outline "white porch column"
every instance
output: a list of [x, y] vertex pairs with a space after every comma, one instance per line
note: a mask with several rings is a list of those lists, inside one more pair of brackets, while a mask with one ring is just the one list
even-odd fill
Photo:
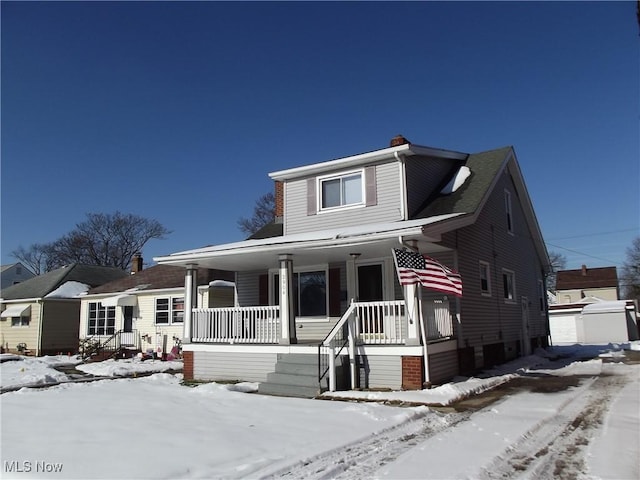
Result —
[[[405, 296], [406, 308], [408, 321], [407, 336], [407, 345], [420, 345], [420, 323], [422, 320], [422, 313], [420, 291], [420, 286], [415, 284], [411, 285], [406, 285], [404, 294]], [[413, 252], [418, 252], [417, 241], [411, 240], [408, 245]]]
[[281, 333], [280, 344], [293, 344], [297, 343], [295, 327], [295, 317], [293, 293], [293, 264], [292, 255], [288, 254], [281, 254], [279, 257], [280, 307]]
[[192, 337], [191, 333], [193, 313], [193, 308], [197, 307], [197, 264], [189, 264], [186, 266], [185, 281], [184, 309], [183, 332], [183, 343], [190, 343]]

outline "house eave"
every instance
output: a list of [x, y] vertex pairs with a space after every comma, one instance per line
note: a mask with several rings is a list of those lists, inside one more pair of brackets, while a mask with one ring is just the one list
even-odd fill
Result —
[[396, 160], [396, 155], [411, 156], [417, 155], [426, 156], [433, 156], [443, 158], [458, 160], [464, 160], [468, 155], [463, 153], [410, 144], [405, 144], [394, 147], [391, 147], [379, 150], [319, 163], [268, 173], [271, 179], [279, 181], [308, 176], [315, 175], [329, 171], [360, 166], [386, 160]]
[[[236, 271], [254, 269], [267, 259], [274, 262], [280, 254], [304, 255], [307, 261], [314, 259], [322, 259], [327, 262], [337, 258], [348, 258], [349, 253], [359, 253], [368, 252], [372, 254], [375, 248], [378, 253], [387, 247], [398, 246], [402, 240], [416, 239], [426, 243], [439, 241], [439, 237], [425, 235], [425, 226], [447, 220], [460, 214], [452, 214], [416, 220], [369, 225], [313, 232], [232, 243], [192, 250], [154, 258], [157, 263], [186, 266], [190, 264], [205, 265], [218, 265]], [[384, 250], [386, 256], [389, 251]]]

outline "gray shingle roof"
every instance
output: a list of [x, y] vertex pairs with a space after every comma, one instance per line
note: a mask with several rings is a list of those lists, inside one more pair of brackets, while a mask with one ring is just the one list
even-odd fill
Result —
[[[115, 293], [123, 292], [130, 289], [137, 287], [144, 290], [149, 290], [185, 287], [185, 268], [177, 266], [165, 265], [155, 265], [139, 272], [133, 275], [129, 275], [124, 278], [118, 279], [89, 290], [88, 294]], [[220, 270], [199, 268], [197, 272], [197, 281], [198, 285], [207, 285], [214, 280], [223, 280], [234, 281], [234, 273]]]
[[122, 277], [128, 276], [128, 273], [118, 268], [79, 264], [72, 264], [57, 269], [42, 275], [37, 276], [3, 289], [0, 293], [0, 297], [6, 300], [33, 298], [41, 298], [53, 291], [66, 282], [73, 281], [85, 284], [94, 287]]
[[439, 195], [428, 200], [426, 206], [416, 214], [413, 218], [426, 218], [438, 215], [454, 213], [473, 213], [479, 208], [503, 165], [507, 156], [513, 148], [508, 146], [502, 148], [474, 154], [470, 154], [465, 162], [461, 162], [459, 166], [465, 165], [471, 170], [471, 176], [457, 191], [447, 195]]

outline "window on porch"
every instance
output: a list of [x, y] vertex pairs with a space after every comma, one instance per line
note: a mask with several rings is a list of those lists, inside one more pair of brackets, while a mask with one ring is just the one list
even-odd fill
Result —
[[[324, 269], [315, 271], [301, 272], [294, 273], [293, 278], [294, 314], [299, 317], [322, 317], [327, 316], [328, 295], [327, 282], [327, 273]], [[274, 275], [273, 287], [273, 305], [279, 305], [280, 296], [279, 285], [279, 275]]]

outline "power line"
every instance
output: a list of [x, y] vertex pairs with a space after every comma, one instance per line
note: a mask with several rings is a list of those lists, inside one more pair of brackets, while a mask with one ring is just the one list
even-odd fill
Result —
[[[603, 235], [633, 231], [637, 231], [638, 229], [636, 226], [635, 228], [631, 228], [613, 231], [599, 232], [569, 236], [561, 237], [554, 237], [550, 240], [558, 240], [578, 238], [593, 236], [599, 235]], [[562, 248], [561, 246], [557, 248]]]
[[560, 246], [547, 242], [545, 242], [547, 245], [564, 250], [580, 255], [607, 262], [612, 264], [615, 265], [621, 265], [623, 264], [619, 262], [615, 262], [608, 259], [604, 259], [604, 258], [591, 255], [564, 247]]

